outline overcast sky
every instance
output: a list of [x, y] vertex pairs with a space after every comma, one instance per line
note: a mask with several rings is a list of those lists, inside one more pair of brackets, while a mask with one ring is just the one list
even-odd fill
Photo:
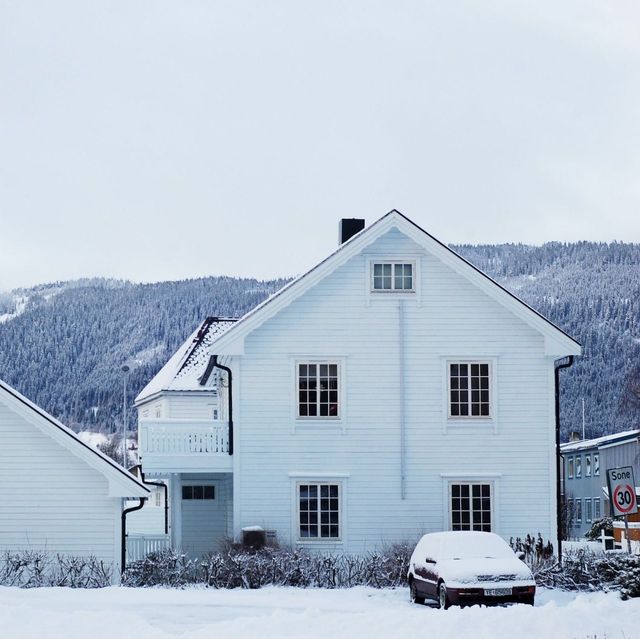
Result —
[[299, 274], [335, 248], [340, 217], [364, 217], [369, 223], [396, 207], [441, 240], [456, 243], [542, 242], [553, 240], [640, 241], [640, 2], [578, 0], [480, 2], [376, 1], [121, 1], [88, 2], [0, 0], [0, 290], [83, 276], [104, 276], [150, 281], [222, 274], [263, 277]]

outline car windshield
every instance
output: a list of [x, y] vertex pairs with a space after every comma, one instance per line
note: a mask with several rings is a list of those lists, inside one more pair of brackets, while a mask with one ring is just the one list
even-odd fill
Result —
[[455, 559], [504, 558], [513, 557], [513, 552], [503, 539], [496, 535], [492, 534], [464, 533], [453, 533], [448, 535], [443, 535], [439, 541], [437, 555], [439, 559]]

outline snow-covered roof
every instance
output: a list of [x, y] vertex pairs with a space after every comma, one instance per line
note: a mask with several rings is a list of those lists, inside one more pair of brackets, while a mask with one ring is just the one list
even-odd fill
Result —
[[136, 405], [163, 391], [211, 391], [211, 388], [200, 385], [200, 380], [207, 366], [209, 359], [209, 347], [217, 337], [228, 330], [237, 320], [232, 318], [207, 317], [203, 322], [178, 349], [168, 361], [135, 398]]
[[561, 357], [581, 354], [581, 345], [560, 328], [443, 243], [438, 240], [401, 213], [394, 209], [343, 243], [330, 255], [304, 274], [293, 280], [242, 317], [231, 329], [217, 336], [209, 352], [219, 355], [237, 355], [243, 353], [244, 339], [251, 332], [317, 283], [392, 228], [396, 228], [406, 235], [532, 327], [545, 337], [545, 353], [550, 356]]
[[10, 386], [0, 380], [0, 401], [50, 437], [104, 476], [109, 481], [109, 492], [112, 497], [146, 497], [151, 493], [136, 477], [99, 450], [82, 441], [77, 434]]
[[624, 431], [614, 434], [591, 439], [574, 441], [561, 444], [561, 452], [565, 453], [594, 448], [598, 448], [623, 443], [628, 440], [640, 437], [640, 429]]

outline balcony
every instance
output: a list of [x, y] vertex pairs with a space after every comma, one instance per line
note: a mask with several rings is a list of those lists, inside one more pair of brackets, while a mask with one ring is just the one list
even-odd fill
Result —
[[139, 454], [144, 472], [156, 474], [179, 472], [230, 472], [232, 468], [232, 458], [229, 454], [229, 428], [227, 422], [212, 420], [174, 419], [140, 419], [138, 426], [138, 434]]

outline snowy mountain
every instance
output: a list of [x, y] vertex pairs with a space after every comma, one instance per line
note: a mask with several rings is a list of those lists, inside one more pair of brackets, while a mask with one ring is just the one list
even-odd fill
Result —
[[[209, 277], [200, 279], [152, 284], [136, 284], [113, 280], [91, 279], [45, 285], [0, 294], [0, 377], [76, 430], [111, 432], [121, 427], [123, 381], [121, 365], [129, 364], [128, 395], [130, 402], [187, 336], [206, 316], [240, 316], [284, 284], [280, 281]], [[584, 344], [584, 356], [562, 375], [562, 417], [564, 438], [572, 430], [582, 430], [582, 402], [584, 398], [586, 436], [591, 437], [640, 426], [640, 245], [616, 243], [608, 244], [583, 242], [574, 244], [458, 246], [453, 248]]]

